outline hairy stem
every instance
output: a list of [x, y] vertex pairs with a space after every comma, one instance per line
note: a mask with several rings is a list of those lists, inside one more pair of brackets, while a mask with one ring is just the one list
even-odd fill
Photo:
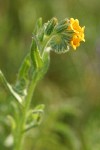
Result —
[[13, 138], [15, 138], [14, 145], [14, 150], [22, 150], [23, 141], [24, 139], [24, 135], [23, 131], [24, 131], [27, 118], [27, 113], [29, 109], [31, 101], [33, 94], [35, 88], [39, 77], [37, 72], [35, 72], [33, 78], [33, 79], [30, 84], [28, 91], [28, 93], [25, 99], [25, 102], [22, 114], [23, 115], [19, 116], [19, 121], [17, 125], [15, 133], [15, 137]]
[[[24, 132], [22, 131], [25, 131], [25, 127], [27, 119], [27, 113], [30, 107], [31, 100], [33, 95], [34, 90], [36, 86], [37, 82], [41, 77], [42, 76], [44, 75], [43, 72], [45, 73], [45, 71], [41, 72], [41, 71], [37, 69], [38, 70], [34, 72], [32, 81], [31, 82], [29, 87], [27, 96], [26, 96], [23, 110], [22, 115], [19, 115], [19, 119], [17, 124], [16, 131], [14, 139], [15, 141], [14, 146], [14, 150], [23, 150], [23, 143], [24, 139], [25, 135], [24, 137]], [[42, 57], [44, 54], [44, 50], [53, 36], [53, 34], [47, 38], [44, 42], [42, 49], [42, 55], [41, 53]]]

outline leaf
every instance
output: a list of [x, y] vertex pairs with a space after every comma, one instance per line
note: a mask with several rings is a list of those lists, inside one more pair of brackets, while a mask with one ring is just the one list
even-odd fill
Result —
[[27, 90], [30, 80], [30, 75], [29, 74], [31, 66], [31, 61], [29, 53], [25, 58], [19, 70], [17, 79], [16, 83], [14, 87], [15, 91], [17, 91], [21, 96], [22, 97], [24, 98], [27, 94]]
[[37, 48], [37, 45], [35, 39], [33, 39], [31, 49], [31, 57], [34, 69], [37, 70], [41, 69], [43, 65], [43, 62], [39, 52]]
[[14, 91], [14, 90], [10, 84], [9, 84], [1, 71], [0, 69], [0, 79], [4, 85], [7, 89], [17, 101], [21, 104], [22, 103], [22, 99], [18, 93]]
[[18, 79], [25, 78], [27, 78], [29, 69], [31, 65], [30, 60], [30, 58], [29, 53], [24, 60], [19, 70], [18, 77]]
[[[29, 116], [28, 120], [29, 119], [28, 122], [26, 124], [25, 130], [23, 132], [25, 132], [31, 129], [34, 127], [38, 126], [41, 122], [42, 121], [42, 116], [44, 115], [42, 113], [44, 113], [42, 112], [41, 114], [40, 110], [37, 110], [37, 112], [33, 111], [33, 113]], [[43, 111], [43, 110], [42, 111]]]
[[32, 110], [29, 110], [28, 114], [27, 112], [27, 119], [26, 126], [24, 132], [25, 132], [31, 129], [32, 128], [37, 126], [41, 123], [44, 111], [45, 106], [46, 105], [42, 104], [37, 106]]
[[44, 111], [45, 105], [43, 104], [41, 104], [37, 106], [33, 109], [32, 114], [32, 118], [36, 123], [40, 123], [41, 121], [42, 113], [43, 115]]
[[37, 106], [32, 110], [29, 110], [27, 113], [27, 122], [36, 121], [37, 121], [39, 116], [43, 113], [44, 113], [44, 110], [45, 106], [46, 105], [42, 104]]
[[37, 20], [33, 34], [35, 34], [36, 35], [41, 28], [42, 26], [42, 18], [41, 17]]
[[35, 28], [33, 32], [33, 38], [35, 35], [38, 39], [38, 42], [41, 42], [43, 40], [44, 32], [44, 27], [42, 23], [42, 18], [39, 18], [36, 23]]

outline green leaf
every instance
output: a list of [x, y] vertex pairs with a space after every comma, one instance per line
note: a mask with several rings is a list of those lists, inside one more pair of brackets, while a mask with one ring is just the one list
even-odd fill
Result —
[[9, 84], [1, 71], [0, 69], [0, 80], [4, 85], [7, 89], [12, 95], [19, 103], [22, 103], [22, 99], [18, 93], [14, 91], [14, 90], [10, 84]]
[[32, 110], [29, 110], [28, 114], [27, 112], [27, 119], [26, 126], [24, 132], [25, 132], [31, 129], [32, 128], [37, 126], [41, 123], [43, 116], [45, 105], [43, 104], [41, 104], [37, 106]]
[[36, 35], [41, 28], [42, 26], [42, 18], [39, 18], [36, 23], [35, 28], [33, 34], [35, 34]]
[[33, 109], [32, 114], [32, 118], [35, 122], [39, 124], [41, 122], [42, 116], [42, 115], [44, 112], [45, 105], [43, 104], [41, 104], [37, 106]]
[[18, 77], [19, 81], [21, 78], [27, 78], [28, 77], [28, 73], [31, 65], [29, 53], [24, 60], [19, 70]]
[[27, 113], [28, 120], [30, 115], [33, 119], [33, 114], [37, 114], [45, 112], [44, 111], [45, 105], [43, 104], [39, 104], [41, 105], [37, 105], [33, 110], [29, 110], [28, 115]]
[[31, 57], [34, 69], [34, 70], [38, 70], [42, 68], [43, 66], [43, 62], [38, 49], [37, 50], [37, 45], [35, 39], [33, 39], [31, 49]]
[[30, 55], [28, 54], [25, 58], [19, 70], [17, 79], [16, 83], [14, 87], [15, 91], [19, 93], [23, 99], [24, 99], [24, 98], [27, 94], [27, 90], [30, 80], [31, 76], [30, 78], [30, 74], [31, 62]]
[[33, 38], [35, 34], [36, 35], [38, 39], [38, 42], [41, 42], [43, 40], [44, 34], [44, 26], [42, 24], [42, 18], [39, 18], [37, 21], [36, 26], [35, 24], [35, 28], [33, 34]]

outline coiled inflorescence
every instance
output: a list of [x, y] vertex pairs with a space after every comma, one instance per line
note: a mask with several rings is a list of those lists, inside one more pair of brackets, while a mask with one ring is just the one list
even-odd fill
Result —
[[78, 46], [79, 46], [81, 41], [85, 41], [84, 36], [84, 31], [85, 27], [81, 27], [79, 24], [79, 21], [76, 19], [72, 19], [74, 18], [67, 19], [67, 18], [59, 22], [58, 22], [57, 18], [52, 18], [52, 19], [43, 25], [42, 26], [42, 21], [40, 18], [37, 23], [35, 32], [36, 38], [38, 42], [38, 47], [40, 51], [41, 54], [43, 51], [48, 49], [58, 53], [64, 53], [68, 51], [71, 46], [75, 51]]

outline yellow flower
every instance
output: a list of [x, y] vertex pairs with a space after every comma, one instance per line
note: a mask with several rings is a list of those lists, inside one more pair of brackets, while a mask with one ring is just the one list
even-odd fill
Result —
[[80, 46], [80, 39], [75, 35], [74, 35], [70, 43], [71, 43], [71, 45], [74, 49], [75, 51], [76, 49], [76, 47]]
[[68, 28], [68, 30], [70, 30], [74, 31], [74, 33], [70, 43], [72, 47], [76, 50], [76, 49], [80, 44], [81, 41], [84, 41], [85, 43], [84, 35], [84, 31], [85, 27], [81, 27], [79, 24], [79, 21], [76, 19], [70, 18], [69, 22], [70, 24]]

